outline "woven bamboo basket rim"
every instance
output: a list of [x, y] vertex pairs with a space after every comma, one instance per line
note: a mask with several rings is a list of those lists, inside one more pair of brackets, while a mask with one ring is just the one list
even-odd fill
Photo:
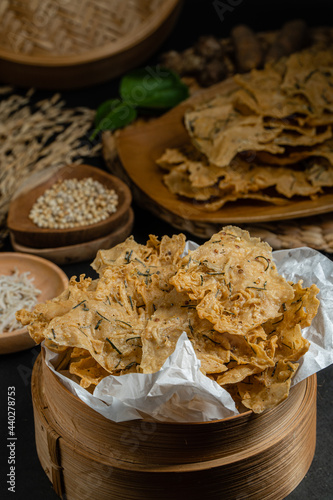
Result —
[[0, 58], [12, 62], [34, 66], [38, 65], [47, 67], [70, 66], [74, 66], [82, 64], [86, 64], [104, 59], [119, 54], [136, 46], [139, 42], [153, 34], [167, 19], [181, 2], [180, 0], [164, 0], [161, 4], [158, 9], [146, 18], [135, 31], [121, 37], [117, 41], [110, 42], [103, 46], [91, 49], [81, 54], [74, 54], [66, 56], [60, 55], [29, 55], [21, 54], [7, 50], [0, 46]]

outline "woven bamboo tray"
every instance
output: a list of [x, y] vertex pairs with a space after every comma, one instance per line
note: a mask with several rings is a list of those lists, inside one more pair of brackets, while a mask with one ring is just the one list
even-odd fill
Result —
[[128, 500], [184, 499], [189, 497], [195, 500], [205, 498], [229, 500], [282, 500], [297, 486], [307, 472], [314, 455], [316, 438], [316, 379], [315, 375], [295, 386], [287, 399], [277, 407], [260, 415], [255, 415], [249, 412], [222, 420], [198, 424], [172, 424], [138, 420], [121, 423], [112, 423], [91, 409], [69, 392], [49, 369], [40, 355], [35, 364], [32, 377], [32, 393], [37, 451], [42, 466], [58, 495], [69, 500], [81, 500], [85, 498]]
[[118, 76], [131, 68], [140, 64], [154, 53], [169, 34], [180, 12], [181, 0], [51, 0], [47, 2], [40, 0], [9, 0], [1, 3], [0, 8], [0, 75], [3, 82], [26, 87], [53, 89], [57, 90], [84, 87], [102, 82]]

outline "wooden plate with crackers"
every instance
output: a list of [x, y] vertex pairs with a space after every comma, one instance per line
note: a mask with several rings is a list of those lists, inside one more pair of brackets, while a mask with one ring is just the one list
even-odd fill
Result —
[[[304, 60], [308, 61], [308, 69], [300, 77], [303, 83], [302, 97], [294, 96], [290, 99], [295, 83], [295, 73], [299, 74], [295, 57], [287, 60], [284, 76], [285, 93], [282, 97], [278, 89], [281, 84], [273, 71], [248, 73], [222, 82], [196, 93], [186, 101], [158, 119], [128, 127], [117, 134], [116, 145], [121, 163], [122, 175], [130, 179], [135, 197], [145, 207], [177, 228], [205, 237], [213, 232], [223, 224], [234, 223], [238, 224], [290, 219], [325, 213], [333, 210], [331, 139], [332, 103], [326, 105], [316, 100], [312, 109], [308, 103], [314, 98], [307, 83], [314, 77], [312, 66], [316, 63], [316, 57], [321, 57], [325, 61], [327, 54], [309, 55], [304, 51]], [[214, 160], [214, 168], [221, 167], [221, 177], [216, 177], [209, 187], [208, 195], [201, 186], [193, 185], [193, 156], [188, 158], [188, 164], [178, 159], [163, 169], [156, 163], [164, 159], [167, 149], [177, 153], [186, 147], [196, 148], [198, 154], [205, 160], [194, 158], [198, 169], [206, 168], [211, 154]], [[230, 175], [223, 160], [230, 149], [236, 153], [229, 165], [241, 155], [238, 177], [233, 180], [234, 187], [230, 189], [231, 181], [226, 188], [226, 202], [220, 203], [219, 183]], [[215, 101], [220, 107], [223, 121], [223, 107], [232, 102], [233, 109], [217, 132], [209, 122], [210, 114], [215, 115]], [[249, 172], [254, 167], [260, 182], [252, 188]], [[330, 87], [328, 73], [322, 80], [311, 84]], [[223, 149], [221, 135], [229, 134], [230, 143]], [[168, 169], [177, 180], [174, 189], [169, 180], [172, 176], [165, 173]], [[244, 95], [249, 87], [253, 93], [247, 101]], [[272, 80], [272, 89], [265, 88], [267, 78]], [[242, 193], [238, 187], [245, 179], [247, 184]], [[108, 144], [106, 139], [103, 147], [107, 158]], [[257, 129], [262, 138], [254, 139]], [[202, 121], [200, 113], [207, 118], [207, 124]], [[283, 99], [284, 107], [281, 113], [279, 107]], [[230, 121], [237, 132], [230, 131]], [[259, 106], [259, 95], [262, 90], [262, 101]], [[250, 120], [251, 128], [244, 128]], [[236, 143], [243, 139], [241, 146]]]

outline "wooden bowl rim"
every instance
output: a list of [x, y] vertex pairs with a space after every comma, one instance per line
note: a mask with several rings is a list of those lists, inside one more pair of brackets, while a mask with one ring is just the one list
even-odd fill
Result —
[[[99, 168], [84, 164], [72, 164], [63, 167], [55, 172], [36, 186], [21, 193], [10, 203], [7, 221], [8, 228], [14, 232], [18, 232], [26, 234], [55, 235], [72, 234], [76, 234], [84, 230], [88, 232], [122, 218], [130, 207], [132, 200], [132, 196], [130, 188], [118, 177], [114, 176], [107, 172]], [[124, 202], [117, 206], [117, 210], [105, 219], [96, 223], [83, 226], [78, 226], [71, 228], [58, 229], [46, 228], [40, 228], [28, 219], [27, 223], [28, 227], [23, 229], [20, 225], [20, 219], [13, 216], [12, 212], [22, 197], [27, 197], [27, 194], [36, 190], [40, 190], [42, 192], [31, 198], [31, 202], [28, 209], [30, 211], [37, 198], [49, 187], [48, 185], [52, 179], [57, 178], [61, 180], [75, 178], [75, 171], [83, 168], [87, 174], [82, 179], [90, 176], [97, 180], [104, 178], [114, 184], [113, 188], [116, 192], [122, 190], [124, 194]], [[73, 169], [69, 176], [61, 177], [62, 172], [70, 168]], [[44, 190], [41, 190], [42, 186], [45, 186]]]
[[[16, 253], [20, 252], [30, 254], [31, 251], [41, 252], [42, 253], [44, 252], [49, 253], [53, 251], [59, 253], [65, 250], [69, 251], [78, 249], [85, 245], [103, 243], [112, 235], [116, 235], [122, 231], [122, 227], [118, 227], [118, 228], [104, 236], [85, 242], [81, 243], [71, 244], [66, 246], [41, 248], [28, 247], [22, 244], [16, 242], [14, 233], [10, 232], [11, 239], [15, 246], [19, 249]], [[132, 208], [129, 208], [128, 213], [128, 220], [126, 220], [126, 224], [134, 223], [134, 213]]]
[[11, 331], [12, 332], [4, 332], [0, 333], [0, 342], [1, 344], [1, 340], [7, 340], [13, 337], [13, 336], [18, 337], [22, 336], [20, 335], [24, 335], [29, 332], [28, 331], [26, 327], [23, 327], [23, 328]]
[[123, 52], [128, 51], [137, 46], [140, 42], [149, 37], [166, 21], [176, 8], [183, 0], [165, 0], [157, 10], [150, 15], [142, 22], [137, 31], [126, 35], [115, 42], [109, 42], [107, 45], [90, 50], [83, 54], [64, 56], [30, 56], [7, 51], [0, 47], [0, 58], [8, 61], [31, 66], [60, 67], [65, 66], [76, 66], [90, 63], [105, 59], [111, 58]]
[[[32, 261], [37, 262], [45, 266], [54, 271], [55, 274], [59, 277], [64, 289], [68, 286], [68, 278], [64, 271], [58, 266], [52, 262], [42, 257], [36, 256], [21, 252], [0, 252], [0, 261], [8, 257], [12, 258], [16, 258], [21, 261], [23, 259], [27, 261]], [[24, 337], [28, 332], [27, 327], [22, 327], [22, 328], [8, 332], [0, 332], [0, 344], [7, 340], [11, 340], [14, 336], [15, 338]]]

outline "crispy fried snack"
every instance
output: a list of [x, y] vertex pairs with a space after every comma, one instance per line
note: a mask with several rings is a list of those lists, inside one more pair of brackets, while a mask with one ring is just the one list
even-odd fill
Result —
[[168, 171], [163, 178], [166, 185], [172, 193], [199, 203], [203, 210], [216, 211], [228, 202], [243, 199], [255, 199], [274, 204], [283, 204], [293, 197], [298, 196], [316, 199], [328, 188], [333, 187], [332, 127], [333, 123], [333, 49], [321, 50], [310, 48], [267, 66], [261, 70], [254, 70], [246, 74], [235, 75], [234, 79], [238, 86], [231, 92], [216, 97], [185, 113], [184, 122], [190, 142], [180, 149], [167, 149], [156, 164]]
[[274, 406], [288, 396], [291, 380], [298, 367], [297, 360], [308, 351], [309, 343], [302, 336], [302, 328], [309, 326], [318, 309], [317, 287], [302, 288], [302, 283], [288, 283], [278, 272], [274, 263], [270, 246], [237, 227], [227, 226], [200, 247], [183, 257], [185, 238], [182, 234], [171, 237], [164, 236], [160, 241], [152, 235], [145, 246], [136, 243], [132, 237], [112, 249], [99, 251], [92, 265], [99, 274], [99, 279], [93, 281], [89, 278], [71, 279], [67, 290], [60, 296], [43, 304], [38, 304], [32, 312], [22, 310], [17, 313], [17, 318], [28, 327], [29, 333], [37, 343], [45, 339], [50, 348], [57, 351], [72, 348], [65, 352], [70, 358], [67, 370], [79, 378], [82, 386], [90, 390], [109, 374], [118, 375], [129, 373], [153, 373], [159, 370], [173, 351], [182, 332], [186, 332], [201, 363], [202, 372], [228, 390], [236, 402], [258, 413]]
[[74, 348], [71, 353], [68, 368], [70, 374], [75, 375], [79, 378], [81, 387], [88, 389], [92, 389], [104, 378], [110, 374], [101, 366], [97, 362], [90, 354], [87, 350], [79, 348]]

